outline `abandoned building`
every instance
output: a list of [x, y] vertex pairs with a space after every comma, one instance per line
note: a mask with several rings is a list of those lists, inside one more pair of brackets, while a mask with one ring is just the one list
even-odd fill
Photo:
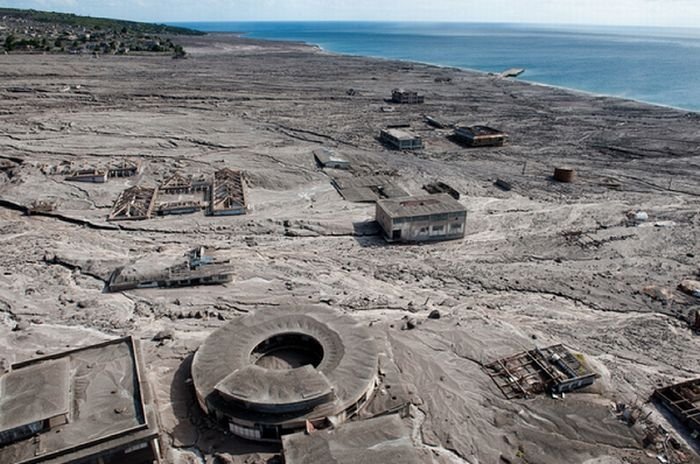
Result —
[[700, 379], [696, 379], [656, 390], [653, 395], [653, 399], [665, 407], [682, 423], [689, 428], [694, 437], [700, 442]]
[[181, 194], [183, 193], [188, 194], [192, 192], [193, 189], [192, 180], [193, 179], [185, 177], [180, 174], [176, 173], [166, 179], [160, 184], [159, 189], [160, 192], [166, 194]]
[[588, 368], [583, 356], [574, 354], [561, 344], [545, 348], [538, 348], [506, 358], [500, 359], [484, 367], [486, 371], [507, 399], [525, 398], [547, 392], [554, 394], [567, 393], [593, 384], [597, 375]]
[[313, 153], [318, 165], [325, 168], [342, 169], [349, 169], [350, 165], [349, 161], [336, 154], [335, 151], [324, 147], [316, 150]]
[[501, 146], [505, 144], [509, 137], [505, 133], [493, 128], [485, 126], [474, 126], [470, 127], [464, 126], [457, 126], [454, 131], [454, 137], [472, 147]]
[[331, 182], [338, 192], [346, 201], [355, 202], [375, 202], [380, 199], [402, 197], [408, 196], [408, 193], [400, 187], [389, 176], [373, 176], [346, 178], [334, 178]]
[[425, 100], [424, 96], [418, 94], [417, 92], [403, 89], [397, 89], [392, 90], [392, 95], [391, 102], [399, 104], [422, 104]]
[[108, 281], [107, 288], [109, 292], [116, 292], [142, 288], [167, 288], [206, 285], [221, 285], [232, 281], [234, 268], [229, 261], [219, 261], [208, 255], [204, 247], [199, 247], [187, 253], [185, 262], [176, 265], [153, 273], [142, 273], [135, 270], [122, 267], [115, 270], [111, 275]]
[[79, 170], [74, 172], [70, 175], [65, 178], [66, 181], [75, 182], [100, 183], [104, 183], [107, 182], [108, 176], [107, 170], [91, 169], [85, 169], [83, 170]]
[[211, 187], [210, 212], [211, 216], [236, 215], [242, 215], [247, 213], [247, 206], [245, 189], [242, 172], [225, 168], [217, 171], [214, 175]]
[[123, 161], [123, 162], [110, 166], [108, 170], [108, 176], [120, 178], [121, 177], [131, 177], [135, 176], [140, 173], [142, 165], [140, 161], [136, 160], [132, 161], [128, 160]]
[[10, 464], [68, 464], [72, 463], [91, 464], [151, 464], [160, 462], [159, 433], [155, 407], [147, 380], [142, 375], [144, 371], [138, 341], [127, 337], [14, 364], [9, 372], [0, 377], [0, 462]]
[[157, 188], [134, 186], [124, 191], [120, 194], [115, 202], [108, 218], [109, 221], [132, 220], [144, 220], [152, 217], [154, 210], [158, 192]]
[[380, 134], [380, 141], [393, 147], [400, 150], [406, 150], [423, 149], [423, 143], [422, 138], [410, 132], [394, 128], [389, 128], [381, 130]]
[[181, 201], [169, 202], [161, 203], [158, 207], [157, 214], [163, 216], [193, 214], [206, 208], [206, 203], [195, 200], [185, 200]]
[[321, 429], [339, 425], [358, 413], [371, 398], [378, 381], [378, 355], [375, 342], [366, 329], [353, 319], [328, 309], [313, 306], [303, 307], [282, 306], [259, 311], [235, 320], [212, 333], [198, 349], [192, 362], [192, 376], [197, 400], [202, 410], [236, 436], [251, 440], [279, 442], [282, 436], [303, 431], [310, 427]]
[[448, 194], [456, 200], [460, 200], [460, 193], [452, 187], [444, 182], [439, 181], [433, 183], [427, 184], [423, 186], [423, 190], [424, 190], [430, 194], [437, 194], [444, 193]]
[[283, 437], [283, 444], [285, 464], [358, 464], [385, 464], [389, 463], [418, 464], [422, 462], [411, 440], [408, 429], [397, 414], [393, 414], [344, 424], [337, 428], [306, 433], [297, 433]]
[[432, 195], [381, 200], [377, 201], [376, 210], [376, 219], [383, 231], [385, 240], [389, 242], [414, 242], [448, 240], [463, 238], [465, 234], [466, 208], [448, 194]]

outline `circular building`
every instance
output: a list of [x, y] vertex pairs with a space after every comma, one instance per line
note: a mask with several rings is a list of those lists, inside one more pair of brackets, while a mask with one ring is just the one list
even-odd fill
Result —
[[203, 410], [223, 424], [234, 434], [247, 439], [262, 441], [278, 441], [282, 435], [304, 430], [309, 422], [318, 429], [341, 423], [350, 417], [368, 401], [377, 383], [378, 369], [378, 356], [376, 346], [367, 330], [351, 318], [327, 309], [307, 306], [303, 307], [281, 307], [264, 310], [235, 320], [212, 333], [195, 354], [192, 365], [192, 376], [198, 402]]

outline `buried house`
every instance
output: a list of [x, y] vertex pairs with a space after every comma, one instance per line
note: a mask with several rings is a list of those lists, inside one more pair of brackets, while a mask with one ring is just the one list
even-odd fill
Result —
[[387, 199], [377, 201], [376, 210], [376, 219], [384, 233], [384, 238], [389, 242], [419, 242], [449, 240], [463, 238], [465, 234], [465, 227], [467, 212], [465, 207], [451, 196], [447, 194], [437, 194], [424, 196]]
[[138, 341], [126, 337], [15, 364], [10, 371], [0, 377], [0, 462], [10, 464], [151, 464], [160, 462], [159, 433], [155, 406], [143, 369]]

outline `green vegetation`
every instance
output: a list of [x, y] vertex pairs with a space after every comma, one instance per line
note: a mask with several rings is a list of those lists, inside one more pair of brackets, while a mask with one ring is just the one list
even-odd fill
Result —
[[170, 53], [176, 58], [183, 58], [187, 54], [181, 45], [173, 43], [172, 39], [161, 36], [196, 35], [204, 35], [200, 31], [164, 25], [79, 16], [71, 14], [0, 8], [0, 51], [19, 53], [32, 53], [41, 52], [81, 54], [117, 54], [122, 55], [132, 53]]
[[120, 31], [124, 34], [128, 33], [157, 34], [190, 35], [204, 35], [204, 33], [196, 30], [159, 24], [143, 23], [130, 21], [80, 16], [72, 14], [40, 11], [5, 8], [0, 8], [0, 16], [7, 16], [35, 21], [37, 22], [68, 25], [82, 27], [97, 30], [107, 30]]

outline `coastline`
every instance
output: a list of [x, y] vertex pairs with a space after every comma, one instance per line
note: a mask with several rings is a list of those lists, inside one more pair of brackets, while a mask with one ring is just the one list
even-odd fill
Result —
[[[469, 72], [489, 74], [493, 72], [467, 67], [448, 65], [428, 61], [424, 61], [413, 59], [400, 59], [377, 55], [368, 55], [356, 53], [344, 52], [338, 52], [326, 49], [321, 44], [304, 41], [273, 39], [269, 39], [261, 37], [247, 37], [251, 32], [235, 32], [240, 37], [249, 40], [259, 40], [265, 42], [286, 42], [298, 45], [303, 44], [312, 48], [316, 48], [330, 55], [340, 55], [382, 60], [429, 65], [441, 68], [451, 68], [458, 69]], [[661, 103], [638, 98], [630, 97], [608, 93], [585, 90], [567, 86], [541, 82], [526, 79], [527, 70], [524, 78], [516, 78], [521, 82], [558, 89], [566, 90], [583, 94], [595, 97], [608, 98], [614, 98], [673, 109], [695, 113], [700, 113], [700, 108], [696, 109], [688, 108]], [[208, 34], [219, 34], [227, 32], [205, 32]], [[187, 23], [176, 23], [179, 24], [189, 24]]]

